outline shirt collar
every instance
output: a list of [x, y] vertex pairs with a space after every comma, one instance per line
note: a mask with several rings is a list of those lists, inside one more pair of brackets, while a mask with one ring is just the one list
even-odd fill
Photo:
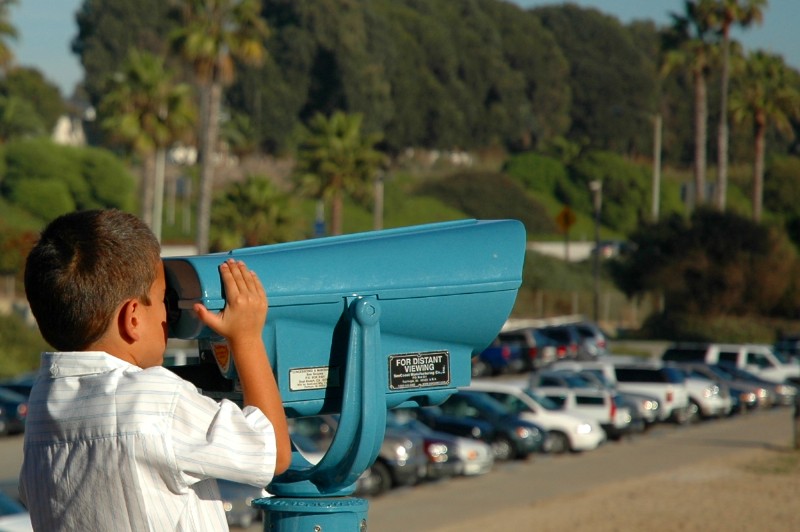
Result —
[[102, 351], [83, 351], [79, 352], [46, 352], [41, 355], [41, 372], [48, 374], [52, 377], [65, 377], [103, 373], [119, 369], [133, 369], [138, 367]]

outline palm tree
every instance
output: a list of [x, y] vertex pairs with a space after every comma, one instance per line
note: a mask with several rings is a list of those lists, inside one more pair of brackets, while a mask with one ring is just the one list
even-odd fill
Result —
[[357, 200], [365, 201], [370, 196], [372, 181], [385, 156], [374, 148], [380, 139], [379, 135], [363, 135], [361, 129], [363, 114], [347, 114], [338, 110], [329, 118], [319, 113], [311, 120], [309, 135], [298, 151], [298, 169], [297, 178], [302, 191], [322, 201], [331, 202], [331, 234], [338, 235], [342, 233], [343, 206], [343, 197], [345, 193]]
[[150, 53], [132, 49], [119, 74], [112, 77], [107, 91], [99, 106], [101, 125], [113, 139], [126, 145], [144, 158], [144, 167], [141, 191], [141, 217], [160, 239], [165, 153], [167, 147], [189, 133], [194, 126], [196, 113], [191, 96], [191, 88], [185, 84], [176, 84], [172, 74], [164, 68], [164, 60]]
[[711, 6], [707, 0], [701, 0], [698, 4], [690, 0], [685, 0], [685, 15], [671, 14], [673, 22], [665, 37], [666, 53], [661, 73], [667, 74], [675, 70], [688, 71], [692, 77], [694, 108], [694, 161], [693, 168], [695, 205], [705, 204], [707, 146], [707, 120], [708, 114], [707, 91], [707, 80], [714, 58], [714, 50], [711, 42], [712, 34], [709, 25]]
[[224, 188], [221, 194], [215, 197], [212, 218], [212, 247], [216, 250], [227, 250], [243, 246], [247, 247], [298, 240], [303, 237], [303, 229], [302, 220], [297, 216], [298, 208], [292, 196], [288, 193], [281, 190], [271, 181], [264, 177], [250, 176], [241, 182], [232, 182]]
[[748, 122], [752, 125], [754, 137], [753, 192], [753, 217], [756, 222], [761, 221], [763, 196], [764, 165], [766, 149], [766, 134], [771, 127], [789, 138], [793, 138], [794, 134], [792, 121], [800, 118], [800, 77], [785, 64], [781, 56], [771, 54], [761, 51], [756, 51], [748, 56], [741, 75], [737, 76], [731, 96], [731, 109], [734, 120], [741, 123]]
[[10, 22], [10, 17], [9, 8], [18, 3], [18, 0], [0, 0], [0, 69], [6, 71], [14, 62], [14, 56], [13, 52], [7, 43], [7, 39], [16, 39], [18, 36], [17, 28]]
[[715, 203], [720, 210], [724, 210], [726, 205], [728, 162], [728, 142], [729, 138], [728, 121], [728, 101], [730, 70], [730, 31], [733, 24], [745, 28], [763, 21], [763, 8], [767, 7], [768, 0], [716, 0], [711, 22], [711, 26], [717, 28], [722, 38], [721, 61], [721, 77], [720, 110], [717, 143], [718, 173]]
[[223, 86], [231, 84], [235, 77], [235, 59], [251, 65], [260, 65], [267, 54], [263, 44], [268, 32], [267, 26], [261, 15], [261, 0], [182, 0], [180, 5], [184, 23], [173, 35], [173, 41], [186, 61], [192, 65], [201, 93], [201, 119], [200, 138], [201, 170], [197, 222], [197, 247], [199, 253], [207, 253], [209, 244], [210, 216], [213, 188], [215, 155], [219, 134], [219, 121]]

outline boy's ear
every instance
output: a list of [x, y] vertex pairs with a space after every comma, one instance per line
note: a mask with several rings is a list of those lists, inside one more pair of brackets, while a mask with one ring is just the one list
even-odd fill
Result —
[[138, 311], [140, 302], [135, 298], [125, 302], [120, 309], [117, 316], [119, 336], [128, 343], [132, 343], [140, 339], [140, 332], [138, 328], [139, 322]]

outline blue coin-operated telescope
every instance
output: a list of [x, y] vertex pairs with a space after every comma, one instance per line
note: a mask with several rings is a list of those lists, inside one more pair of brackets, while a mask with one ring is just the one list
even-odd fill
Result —
[[404, 405], [440, 404], [459, 387], [470, 384], [471, 359], [492, 341], [509, 315], [520, 287], [525, 248], [525, 228], [515, 220], [484, 221], [464, 220], [234, 250], [228, 253], [164, 259], [168, 288], [170, 337], [198, 340], [201, 364], [174, 369], [212, 396], [239, 399], [237, 376], [227, 344], [199, 321], [191, 308], [198, 301], [211, 310], [223, 310], [224, 300], [218, 266], [230, 256], [242, 260], [260, 276], [269, 297], [269, 313], [263, 336], [288, 417], [299, 417], [338, 412], [341, 420], [329, 450], [317, 464], [311, 464], [295, 451], [290, 469], [267, 487], [274, 496], [253, 503], [265, 511], [265, 531], [323, 530], [327, 532], [366, 530], [367, 501], [350, 497], [360, 476], [377, 457], [385, 433], [386, 409]]

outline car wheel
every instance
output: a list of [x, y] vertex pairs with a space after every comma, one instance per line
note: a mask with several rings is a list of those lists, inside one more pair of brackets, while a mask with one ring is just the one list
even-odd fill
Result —
[[549, 431], [547, 436], [548, 440], [548, 452], [551, 454], [562, 454], [568, 452], [570, 449], [570, 445], [568, 437], [564, 433], [555, 431]]
[[492, 442], [491, 446], [496, 460], [501, 461], [508, 461], [515, 457], [515, 451], [512, 442], [507, 437], [500, 435]]
[[696, 423], [702, 420], [702, 412], [698, 403], [691, 399], [688, 408], [688, 423]]
[[238, 525], [242, 528], [248, 528], [252, 525], [253, 521], [253, 515], [249, 513], [246, 513], [246, 514], [242, 516]]
[[674, 421], [679, 425], [686, 425], [692, 422], [694, 415], [692, 412], [692, 402], [685, 408], [679, 409], [673, 413]]
[[391, 473], [387, 465], [377, 460], [371, 467], [371, 474], [375, 476], [377, 480], [375, 483], [374, 495], [378, 496], [390, 490], [392, 486], [392, 478]]

